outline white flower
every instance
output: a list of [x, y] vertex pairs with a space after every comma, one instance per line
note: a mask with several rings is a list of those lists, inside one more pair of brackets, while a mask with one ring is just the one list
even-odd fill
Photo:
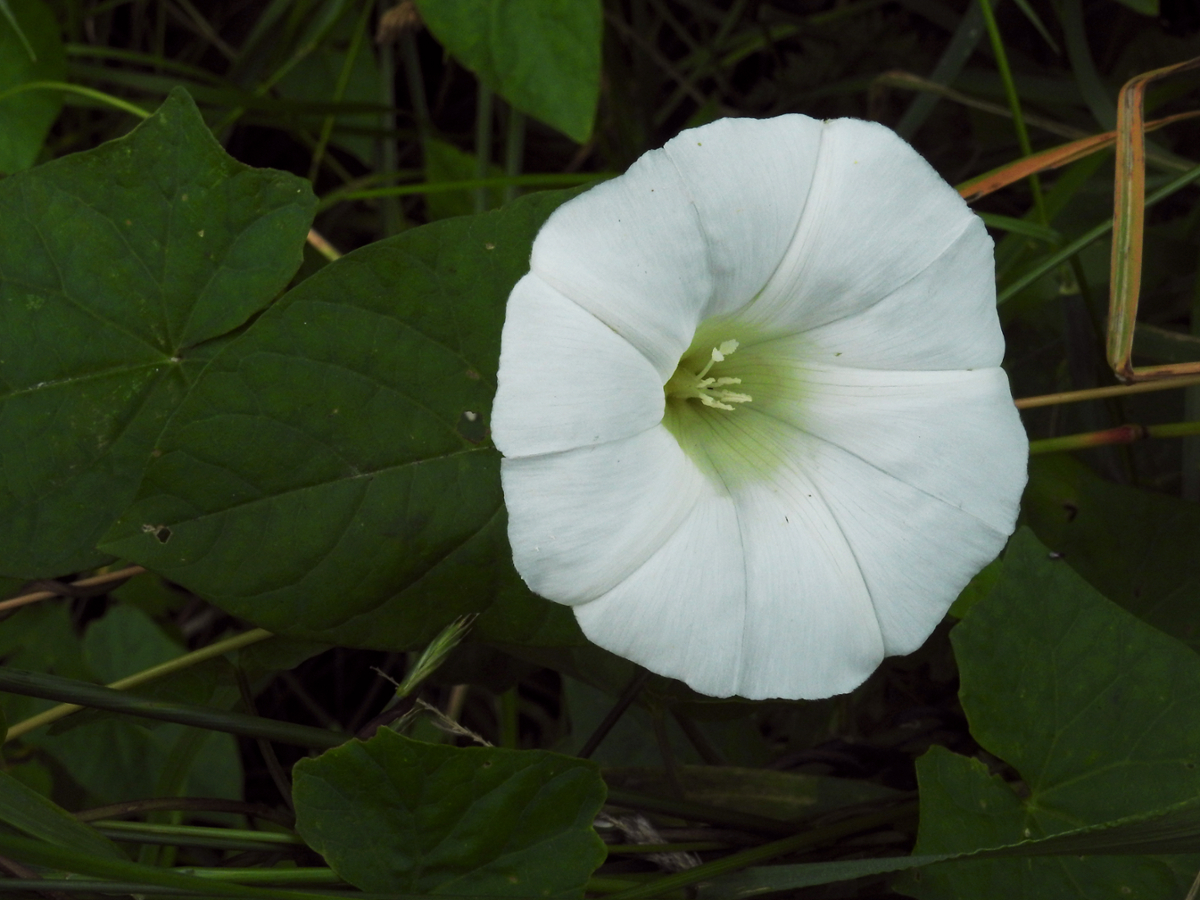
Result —
[[822, 122], [792, 114], [769, 120], [728, 119], [686, 132], [639, 159], [626, 174], [562, 205], [534, 240], [530, 270], [509, 296], [493, 417], [515, 565], [534, 592], [572, 607], [585, 634], [598, 645], [711, 696], [818, 698], [852, 690], [888, 655], [910, 653], [924, 641], [968, 579], [999, 552], [1011, 532], [1026, 477], [1027, 441], [1000, 364], [1004, 345], [996, 314], [991, 241], [979, 219], [908, 145], [881, 125], [849, 119]]

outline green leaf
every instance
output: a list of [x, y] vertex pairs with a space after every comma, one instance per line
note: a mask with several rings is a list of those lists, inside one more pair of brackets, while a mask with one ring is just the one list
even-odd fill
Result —
[[284, 173], [251, 169], [229, 158], [213, 138], [187, 94], [177, 90], [154, 115], [126, 137], [0, 181], [0, 545], [6, 549], [0, 563], [9, 574], [37, 577], [88, 568], [106, 559], [94, 544], [133, 497], [158, 433], [198, 369], [205, 343], [239, 326], [270, 302], [297, 268], [315, 200], [307, 183]]
[[976, 574], [962, 591], [949, 610], [949, 615], [961, 619], [978, 602], [988, 596], [1000, 578], [1003, 566], [1003, 557], [998, 557]]
[[1027, 523], [1050, 549], [1062, 554], [1068, 564], [1102, 594], [1156, 627], [1200, 651], [1200, 570], [1195, 565], [1196, 547], [1200, 545], [1200, 506], [1177, 498], [1104, 481], [1084, 465], [1064, 455], [1031, 459], [1030, 482], [1023, 503]]
[[[936, 751], [918, 762], [922, 808], [917, 854], [956, 852], [1045, 837], [1194, 799], [1200, 792], [1200, 660], [1187, 647], [1148, 626], [1103, 598], [1024, 528], [1010, 542], [999, 583], [988, 597], [976, 604], [951, 635], [960, 669], [962, 703], [978, 743], [1016, 769], [1023, 783], [1019, 791], [975, 761]], [[1021, 864], [985, 862], [935, 868], [905, 887], [921, 897], [1159, 897], [1185, 894], [1200, 859], [1136, 857], [1100, 860], [1067, 858]]]
[[31, 788], [23, 784], [5, 772], [0, 772], [0, 821], [26, 834], [65, 848], [71, 848], [99, 856], [115, 859], [125, 859], [120, 850], [110, 841]]
[[[19, 609], [17, 614], [5, 619], [0, 629], [0, 655], [5, 667], [56, 673], [63, 676], [84, 679], [92, 677], [83, 661], [81, 641], [75, 630], [68, 606], [62, 603], [44, 602]], [[10, 727], [43, 710], [53, 704], [42, 700], [5, 692], [0, 694], [0, 703]]]
[[89, 668], [104, 683], [112, 682], [168, 661], [185, 653], [186, 649], [168, 637], [144, 612], [128, 606], [118, 605], [109, 609], [104, 616], [89, 625], [83, 641], [84, 658]]
[[[66, 57], [57, 22], [53, 13], [42, 0], [0, 0], [0, 96], [30, 83], [46, 81], [63, 82], [66, 77]], [[31, 89], [15, 93], [0, 101], [0, 175], [26, 169], [35, 162], [46, 135], [62, 107], [62, 93], [53, 90]]]
[[[195, 731], [176, 724], [145, 723], [123, 717], [104, 716], [58, 733], [26, 736], [26, 741], [39, 747], [59, 762], [75, 782], [86, 790], [95, 803], [115, 803], [133, 797], [155, 796], [160, 774], [185, 732]], [[199, 756], [193, 760], [188, 773], [189, 793], [196, 796], [240, 798], [242, 785], [242, 769], [236, 741], [230, 734], [202, 733], [203, 742]]]
[[483, 86], [499, 94], [517, 109], [553, 126], [581, 144], [591, 135], [599, 93], [601, 65], [602, 11], [601, 0], [417, 0], [417, 6], [426, 25], [447, 51], [478, 76]]
[[494, 214], [434, 223], [351, 253], [305, 280], [214, 358], [163, 434], [136, 501], [105, 540], [104, 549], [145, 566], [275, 633], [345, 645], [401, 650], [428, 640], [453, 618], [487, 608], [499, 596], [529, 597], [511, 564], [499, 476], [499, 455], [487, 438], [505, 305], [510, 288], [527, 270], [531, 241], [545, 218], [569, 193], [532, 195]]
[[[236, 742], [231, 736], [150, 721], [139, 721], [96, 710], [85, 710], [66, 717], [46, 732], [25, 737], [59, 762], [77, 784], [84, 788], [97, 802], [114, 802], [131, 797], [163, 795], [157, 788], [161, 772], [179, 744], [190, 743], [196, 754], [179, 773], [182, 785], [188, 785], [193, 795], [236, 799], [241, 795], [242, 770]], [[82, 642], [84, 659], [92, 674], [108, 683], [174, 658], [187, 651], [171, 639], [146, 615], [135, 608], [118, 605], [90, 624]], [[209, 703], [216, 683], [216, 671], [212, 667], [201, 673], [189, 669], [164, 683], [151, 684], [155, 698]]]
[[556, 647], [582, 647], [588, 643], [577, 623], [573, 612], [569, 607], [549, 601], [531, 592], [518, 577], [510, 577], [498, 584], [495, 602], [475, 620], [471, 634], [474, 639], [509, 645]]
[[355, 741], [312, 759], [301, 760], [294, 769], [294, 795], [298, 832], [346, 880], [364, 891], [531, 897], [580, 897], [591, 873], [604, 860], [605, 848], [591, 825], [606, 796], [596, 764], [543, 751], [521, 751], [479, 747], [463, 748], [420, 743], [384, 729], [368, 742]]
[[[475, 156], [466, 153], [449, 143], [428, 137], [422, 144], [426, 180], [430, 183], [467, 181], [477, 178]], [[474, 211], [474, 192], [471, 188], [458, 191], [436, 191], [425, 195], [426, 216], [429, 221], [470, 214]], [[487, 188], [488, 208], [499, 207], [503, 201], [503, 189], [499, 187]], [[491, 178], [505, 176], [503, 168], [491, 163], [485, 176]]]

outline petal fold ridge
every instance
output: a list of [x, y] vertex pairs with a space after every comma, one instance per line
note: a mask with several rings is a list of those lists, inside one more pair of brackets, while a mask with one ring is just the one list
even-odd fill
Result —
[[510, 296], [502, 334], [498, 388], [492, 411], [492, 437], [497, 447], [509, 458], [557, 452], [623, 438], [655, 426], [663, 417], [664, 395], [655, 369], [627, 341], [536, 276], [529, 273], [517, 284]]

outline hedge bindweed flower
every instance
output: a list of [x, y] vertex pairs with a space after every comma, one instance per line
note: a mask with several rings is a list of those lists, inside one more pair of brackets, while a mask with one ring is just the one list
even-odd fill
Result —
[[1026, 477], [1027, 441], [1002, 370], [1003, 341], [995, 309], [992, 244], [981, 222], [917, 153], [884, 126], [857, 120], [820, 121], [792, 114], [769, 120], [729, 119], [684, 132], [613, 179], [562, 205], [534, 241], [530, 270], [509, 297], [493, 417], [515, 565], [532, 590], [572, 608], [586, 636], [602, 647], [713, 696], [820, 698], [860, 685], [886, 655], [910, 653], [923, 642], [970, 577], [997, 554], [1012, 530]]

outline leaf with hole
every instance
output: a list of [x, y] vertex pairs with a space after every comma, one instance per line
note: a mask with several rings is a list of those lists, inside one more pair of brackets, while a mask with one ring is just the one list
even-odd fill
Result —
[[509, 289], [527, 270], [531, 241], [544, 219], [570, 192], [535, 194], [492, 214], [433, 223], [351, 253], [306, 279], [214, 357], [162, 435], [136, 500], [105, 539], [104, 549], [145, 566], [272, 632], [329, 643], [394, 650], [420, 645], [457, 616], [483, 611], [499, 598], [523, 621], [496, 622], [491, 629], [501, 640], [576, 639], [577, 630], [541, 627], [544, 618], [560, 621], [571, 613], [530, 595], [512, 568], [499, 475], [499, 455], [487, 438], [498, 364], [500, 332]]
[[1063, 454], [1032, 459], [1030, 467], [1030, 482], [1022, 505], [1029, 525], [1049, 549], [1062, 554], [1066, 562], [1100, 592], [1139, 617], [1195, 649], [1200, 649], [1200, 574], [1195, 565], [1196, 548], [1200, 542], [1200, 506], [1175, 497], [1105, 481], [1082, 464]]
[[180, 89], [158, 111], [126, 137], [0, 181], [0, 546], [6, 548], [0, 563], [6, 573], [35, 578], [88, 568], [108, 558], [94, 544], [133, 497], [159, 432], [200, 367], [207, 343], [238, 327], [272, 300], [298, 267], [315, 200], [307, 183], [283, 172], [250, 169], [227, 156], [209, 132], [191, 99]]

